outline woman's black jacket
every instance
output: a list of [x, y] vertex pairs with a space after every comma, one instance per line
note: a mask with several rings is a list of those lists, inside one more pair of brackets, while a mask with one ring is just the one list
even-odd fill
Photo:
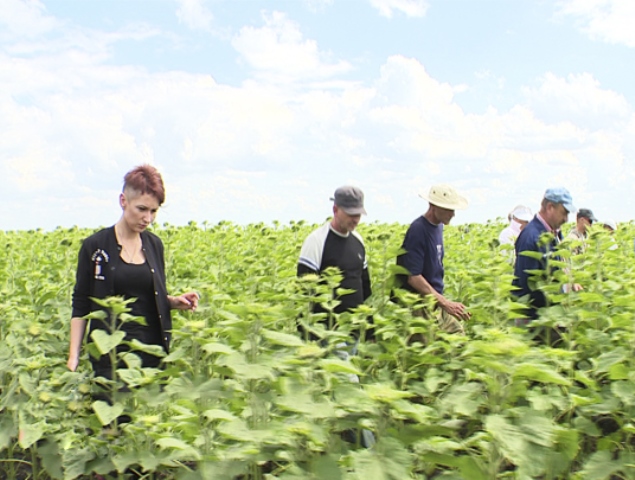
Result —
[[[114, 274], [121, 261], [120, 256], [120, 246], [117, 242], [114, 226], [99, 231], [84, 240], [79, 254], [75, 285], [72, 300], [72, 317], [82, 317], [93, 311], [104, 309], [92, 301], [89, 297], [102, 298], [114, 295]], [[166, 284], [163, 243], [157, 236], [150, 232], [146, 231], [141, 233], [142, 248], [153, 276], [156, 303], [161, 329], [161, 335], [164, 349], [168, 352], [171, 338], [172, 322]], [[90, 331], [100, 328], [105, 328], [103, 322], [91, 321]]]

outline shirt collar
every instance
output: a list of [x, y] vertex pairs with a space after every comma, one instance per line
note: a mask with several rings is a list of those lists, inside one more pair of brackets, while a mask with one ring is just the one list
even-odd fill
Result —
[[351, 233], [350, 231], [345, 234], [338, 231], [333, 227], [332, 223], [329, 222], [329, 229], [334, 233], [339, 236], [343, 238], [347, 238]]
[[559, 234], [559, 229], [557, 230], [552, 229], [551, 227], [545, 220], [541, 215], [540, 213], [537, 213], [536, 216], [538, 219], [540, 221], [547, 231], [557, 236], [558, 232]]

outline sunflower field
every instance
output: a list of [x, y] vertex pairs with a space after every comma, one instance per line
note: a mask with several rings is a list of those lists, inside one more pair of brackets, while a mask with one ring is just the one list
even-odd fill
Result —
[[[621, 224], [615, 238], [593, 226], [583, 254], [573, 255], [566, 241], [557, 253], [562, 269], [538, 283], [552, 302], [533, 326], [561, 328], [564, 341], [555, 347], [536, 342], [531, 330], [514, 326], [520, 305], [512, 299], [513, 251], [496, 240], [503, 225], [500, 221], [446, 227], [445, 236], [446, 295], [467, 305], [472, 314], [464, 336], [443, 333], [434, 322], [411, 314], [424, 300], [404, 293], [396, 304], [390, 301], [396, 260], [407, 224], [360, 224], [368, 255], [374, 294], [355, 311], [337, 316], [338, 330], [324, 330], [311, 312], [311, 302], [320, 302], [331, 312], [338, 300], [332, 295], [340, 274], [334, 270], [321, 281], [311, 276], [296, 279], [296, 264], [302, 241], [316, 226], [301, 221], [284, 224], [154, 225], [165, 246], [168, 288], [175, 293], [191, 290], [201, 292], [198, 312], [173, 312], [173, 344], [160, 369], [141, 369], [130, 352], [112, 385], [113, 404], [92, 400], [94, 384], [86, 347], [77, 372], [67, 370], [71, 300], [77, 257], [82, 240], [95, 231], [81, 228], [0, 232], [0, 370], [0, 479], [35, 479], [144, 478], [194, 480], [283, 480], [526, 479], [635, 479], [635, 224]], [[351, 330], [373, 328], [375, 341], [360, 341], [357, 355], [345, 361], [336, 352]], [[113, 331], [92, 343], [100, 354], [111, 354], [122, 338]], [[311, 342], [297, 332], [298, 320], [321, 334], [324, 342]], [[125, 318], [126, 302], [117, 297], [105, 300], [113, 315]], [[361, 431], [373, 432], [375, 444], [366, 449], [359, 440]], [[562, 285], [573, 282], [583, 285], [582, 292], [562, 294]], [[130, 421], [119, 424], [120, 415], [129, 415]]]

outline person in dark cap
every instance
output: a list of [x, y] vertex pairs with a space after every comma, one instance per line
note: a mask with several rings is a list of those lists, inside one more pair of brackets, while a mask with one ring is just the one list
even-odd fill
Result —
[[[419, 294], [423, 297], [432, 296], [438, 309], [438, 318], [441, 328], [450, 333], [464, 333], [463, 324], [458, 320], [468, 320], [471, 315], [466, 306], [460, 302], [452, 301], [444, 295], [444, 269], [443, 260], [444, 254], [443, 233], [444, 225], [448, 225], [455, 214], [455, 210], [467, 208], [468, 202], [450, 185], [441, 184], [431, 187], [429, 193], [419, 194], [422, 198], [428, 201], [429, 205], [427, 212], [414, 220], [408, 229], [402, 244], [403, 254], [397, 257], [397, 264], [407, 270], [408, 274], [399, 274], [396, 278], [398, 286], [413, 293]], [[432, 312], [422, 311], [416, 311], [412, 313], [429, 318]]]
[[[351, 292], [337, 297], [340, 302], [334, 309], [334, 314], [342, 314], [362, 304], [372, 293], [365, 248], [362, 238], [355, 230], [361, 219], [361, 215], [366, 213], [364, 206], [364, 194], [359, 188], [352, 186], [342, 186], [335, 191], [334, 196], [329, 200], [333, 201], [333, 219], [312, 232], [305, 240], [301, 249], [297, 267], [297, 275], [315, 274], [320, 275], [329, 267], [337, 267], [344, 277], [338, 286]], [[375, 442], [374, 434], [369, 430], [363, 429], [359, 432], [349, 430], [342, 433], [343, 438], [352, 443], [359, 441], [363, 447], [370, 448]], [[357, 332], [353, 332], [356, 338], [352, 341], [338, 343], [333, 353], [342, 360], [348, 361], [351, 355], [357, 355], [359, 336]], [[313, 303], [313, 313], [325, 312], [324, 308], [318, 303]], [[350, 373], [349, 380], [359, 384], [359, 376]], [[366, 330], [366, 339], [373, 339], [372, 330]], [[373, 323], [370, 317], [368, 323]], [[313, 334], [312, 339], [317, 339]]]
[[[532, 320], [538, 318], [538, 309], [547, 305], [547, 299], [544, 293], [534, 285], [531, 272], [542, 271], [548, 276], [558, 268], [550, 264], [550, 260], [557, 260], [553, 254], [563, 237], [560, 229], [563, 224], [567, 222], [569, 213], [576, 212], [570, 193], [566, 188], [559, 187], [546, 189], [542, 202], [540, 210], [522, 231], [517, 240], [515, 246], [516, 260], [515, 264], [513, 286], [517, 288], [512, 293], [517, 297], [528, 296], [529, 301], [525, 311], [526, 319], [522, 319], [516, 323], [527, 324]], [[522, 252], [540, 252], [543, 256], [539, 258], [523, 255]], [[549, 232], [552, 236], [548, 242], [542, 242], [540, 237]], [[575, 291], [581, 290], [580, 285], [575, 284], [570, 287]]]
[[591, 209], [584, 208], [580, 208], [577, 213], [575, 226], [568, 235], [566, 239], [582, 242], [581, 245], [576, 246], [572, 250], [574, 254], [582, 253], [585, 249], [585, 242], [588, 232], [588, 227], [597, 221]]
[[[353, 291], [339, 297], [340, 303], [333, 312], [338, 314], [352, 309], [363, 303], [371, 294], [371, 284], [368, 267], [365, 248], [362, 238], [355, 230], [360, 221], [362, 214], [366, 214], [363, 192], [359, 188], [352, 186], [344, 186], [337, 189], [331, 199], [333, 203], [333, 219], [312, 232], [305, 240], [301, 249], [297, 267], [297, 275], [301, 276], [309, 273], [320, 274], [328, 267], [337, 267], [342, 273], [343, 279], [339, 287]], [[313, 308], [316, 313], [325, 311], [319, 304], [315, 304]]]

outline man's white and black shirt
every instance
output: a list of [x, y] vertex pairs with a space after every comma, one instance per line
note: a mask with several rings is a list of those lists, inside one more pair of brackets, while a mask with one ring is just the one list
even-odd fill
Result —
[[[298, 276], [310, 273], [321, 274], [327, 267], [338, 267], [342, 273], [343, 279], [339, 287], [355, 291], [338, 298], [342, 302], [335, 308], [335, 313], [341, 313], [356, 307], [371, 295], [371, 285], [364, 243], [360, 235], [355, 230], [345, 235], [336, 231], [329, 222], [312, 232], [305, 240], [302, 247], [297, 268]], [[318, 305], [314, 305], [314, 311], [325, 311]]]

